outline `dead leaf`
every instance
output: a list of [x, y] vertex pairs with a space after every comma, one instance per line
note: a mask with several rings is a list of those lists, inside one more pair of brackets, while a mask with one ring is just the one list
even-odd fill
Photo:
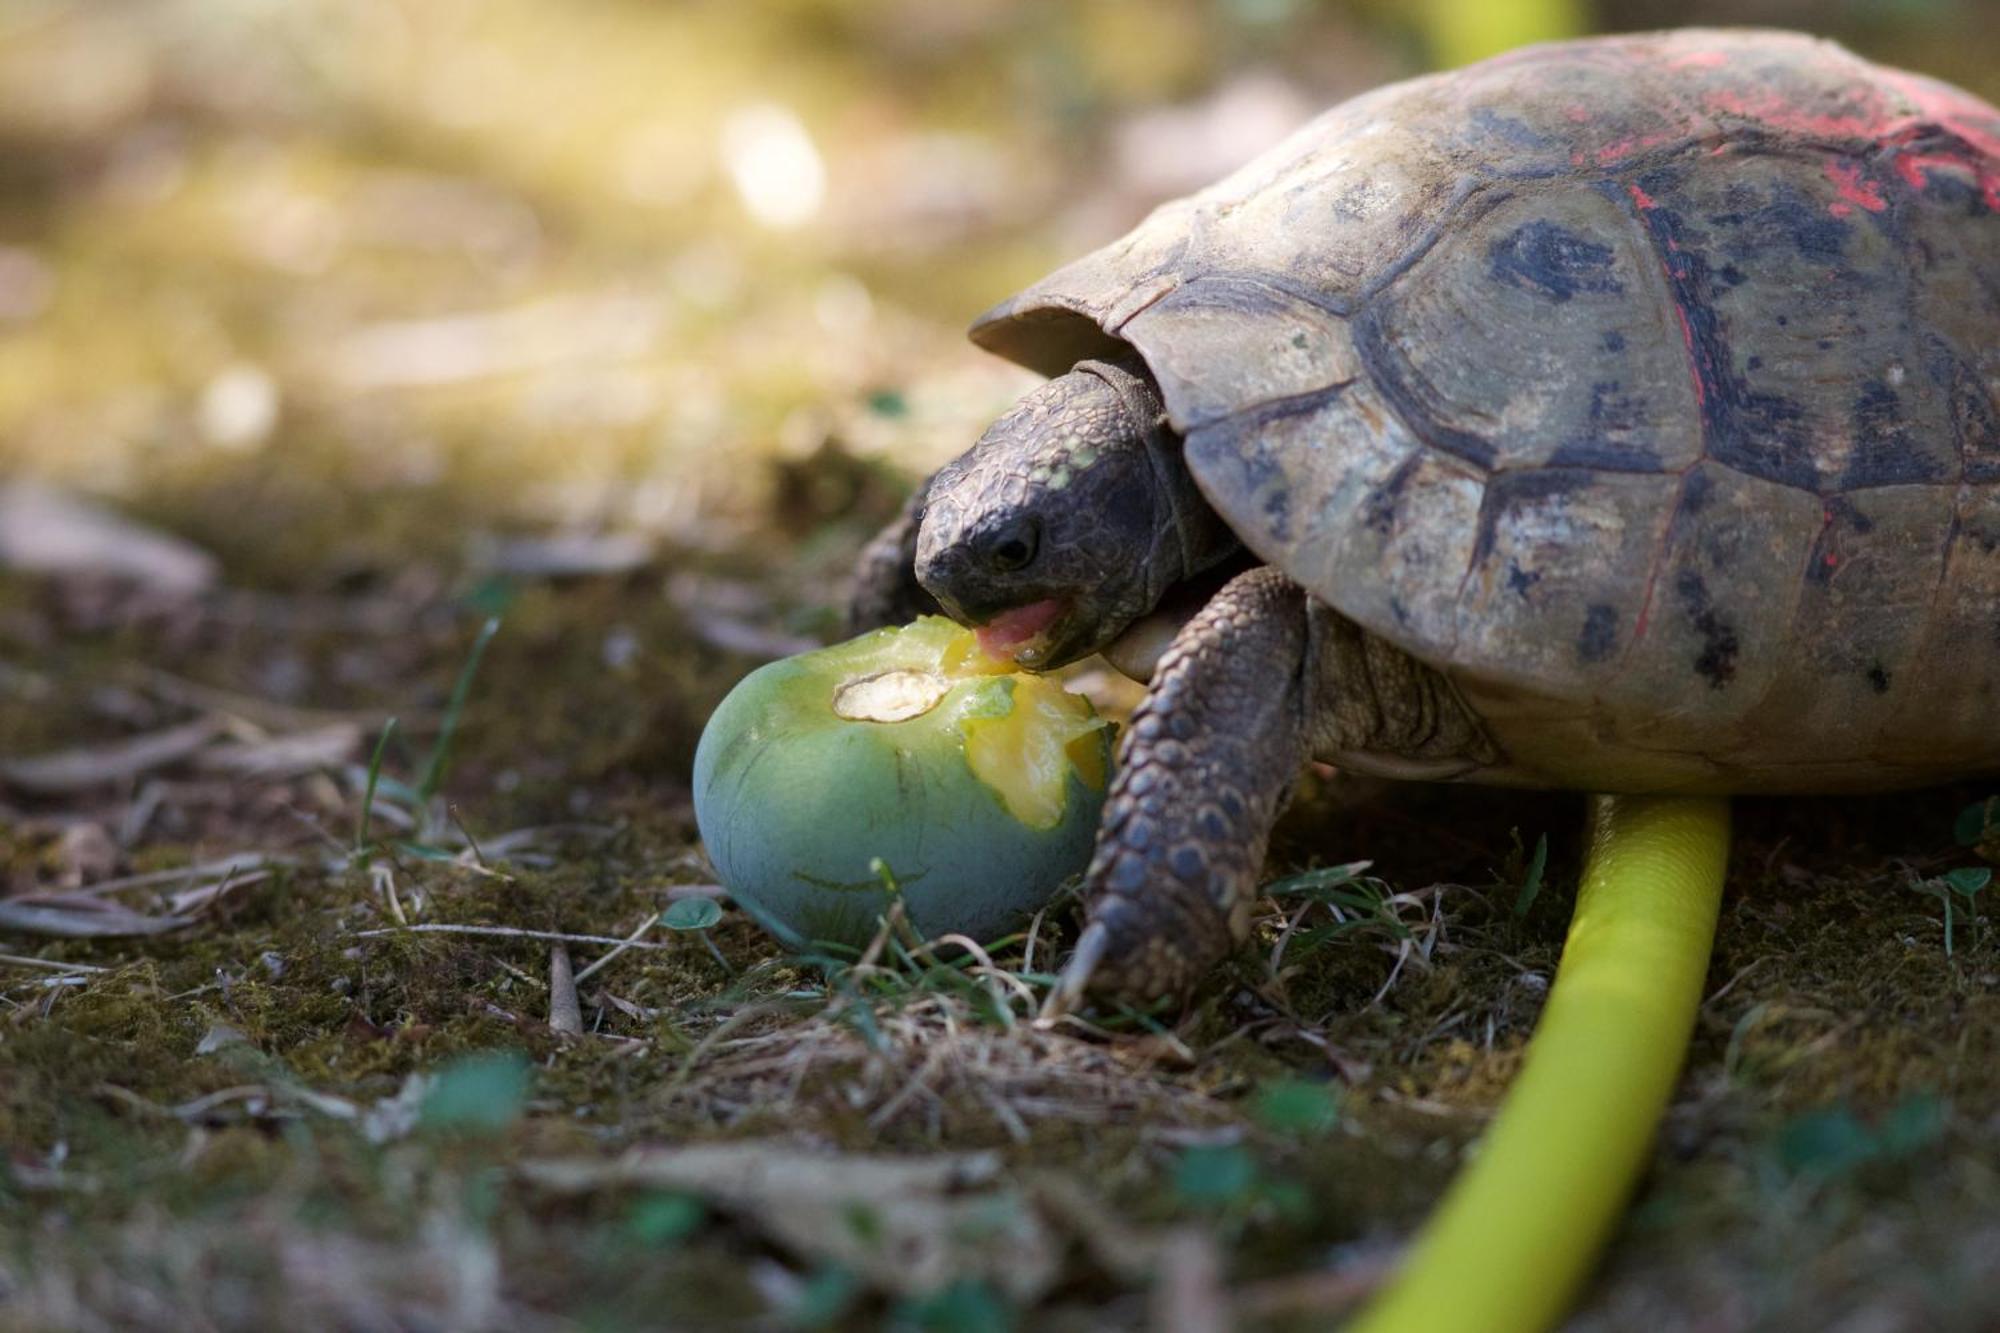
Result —
[[37, 573], [101, 575], [125, 579], [160, 592], [187, 595], [206, 590], [217, 582], [218, 566], [213, 556], [183, 539], [151, 529], [113, 511], [56, 488], [32, 481], [0, 485], [0, 565]]
[[230, 742], [211, 747], [198, 754], [195, 765], [202, 770], [248, 777], [286, 777], [342, 765], [358, 751], [362, 737], [361, 729], [353, 723], [339, 722], [318, 728], [259, 740]]
[[1048, 1289], [1058, 1275], [1059, 1245], [1048, 1227], [1021, 1191], [998, 1179], [999, 1155], [982, 1153], [922, 1157], [830, 1156], [764, 1141], [636, 1149], [614, 1160], [550, 1159], [523, 1163], [519, 1171], [529, 1182], [560, 1193], [641, 1186], [693, 1193], [734, 1214], [804, 1260], [848, 1266], [881, 1290], [904, 1296], [932, 1292], [960, 1278], [982, 1278], [1015, 1302], [1030, 1302]]
[[0, 780], [21, 790], [38, 795], [70, 794], [129, 779], [186, 759], [217, 735], [222, 725], [215, 719], [206, 717], [171, 728], [99, 746], [83, 747], [21, 759], [0, 761]]
[[80, 821], [66, 826], [58, 839], [56, 854], [60, 866], [59, 887], [72, 888], [109, 877], [117, 868], [119, 853], [117, 846], [103, 826], [91, 821]]

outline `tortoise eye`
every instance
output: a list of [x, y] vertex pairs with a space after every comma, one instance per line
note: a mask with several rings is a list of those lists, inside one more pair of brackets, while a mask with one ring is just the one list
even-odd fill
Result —
[[1037, 553], [1039, 526], [1033, 519], [1024, 519], [999, 532], [987, 550], [987, 563], [995, 572], [1004, 573], [1016, 572], [1031, 563]]

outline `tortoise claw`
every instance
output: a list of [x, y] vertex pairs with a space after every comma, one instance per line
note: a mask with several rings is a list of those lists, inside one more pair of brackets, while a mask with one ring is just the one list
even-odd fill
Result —
[[1105, 955], [1110, 939], [1109, 931], [1102, 922], [1093, 922], [1086, 927], [1056, 984], [1045, 1001], [1036, 1021], [1038, 1027], [1051, 1027], [1077, 1008]]

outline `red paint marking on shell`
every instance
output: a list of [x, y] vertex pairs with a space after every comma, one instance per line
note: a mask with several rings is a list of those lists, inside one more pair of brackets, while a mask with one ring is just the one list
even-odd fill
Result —
[[1630, 182], [1627, 187], [1635, 206], [1642, 210], [1650, 210], [1657, 207], [1657, 203], [1637, 182]]
[[1684, 306], [1676, 299], [1675, 311], [1689, 358], [1689, 368], [1690, 380], [1698, 407], [1705, 406], [1706, 396], [1705, 385], [1695, 353], [1693, 330]]
[[1657, 132], [1649, 134], [1627, 137], [1602, 147], [1597, 152], [1598, 165], [1607, 165], [1632, 154], [1670, 141], [1678, 136], [1669, 133]]
[[1728, 55], [1720, 51], [1693, 51], [1676, 56], [1668, 61], [1668, 67], [1674, 69], [1691, 69], [1718, 68], [1728, 64]]
[[1835, 201], [1828, 206], [1829, 214], [1838, 219], [1844, 219], [1852, 215], [1853, 209], [1851, 205], [1845, 202]]
[[1593, 117], [1590, 109], [1580, 104], [1573, 103], [1564, 109], [1566, 118], [1574, 123], [1586, 123]]
[[1976, 183], [1980, 177], [1976, 164], [1950, 152], [1922, 153], [1907, 153], [1898, 154], [1893, 162], [1901, 179], [1912, 188], [1921, 191], [1929, 185], [1928, 173], [1933, 171], [1963, 175]]
[[[1825, 175], [1836, 187], [1843, 201], [1873, 212], [1882, 212], [1888, 205], [1877, 183], [1863, 178], [1859, 164], [1830, 159], [1824, 164]], [[1835, 216], [1846, 216], [1836, 203], [1831, 208]]]
[[1747, 95], [1732, 89], [1710, 89], [1703, 96], [1708, 112], [1757, 121], [1775, 129], [1812, 137], [1878, 139], [1901, 119], [1886, 114], [1871, 91], [1856, 87], [1856, 95], [1869, 95], [1873, 105], [1848, 113], [1816, 113], [1805, 111], [1775, 92]]

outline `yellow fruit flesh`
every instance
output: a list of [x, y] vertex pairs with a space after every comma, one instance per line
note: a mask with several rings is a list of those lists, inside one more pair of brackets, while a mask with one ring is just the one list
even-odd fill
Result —
[[962, 725], [967, 763], [974, 775], [996, 792], [1015, 819], [1032, 828], [1052, 828], [1062, 820], [1067, 796], [1066, 775], [1073, 770], [1093, 790], [1102, 790], [1104, 779], [1102, 722], [1093, 716], [1086, 701], [1041, 678], [1021, 675], [1013, 678], [1012, 711], [1002, 718], [969, 717]]
[[1015, 672], [1014, 663], [985, 654], [973, 632], [928, 617], [901, 632], [901, 646], [926, 650], [917, 661], [845, 682], [834, 695], [834, 712], [849, 720], [894, 723], [918, 717], [939, 705], [956, 686], [985, 677], [1005, 677], [1005, 707], [967, 707], [957, 722], [971, 774], [994, 792], [1015, 819], [1033, 829], [1050, 829], [1060, 824], [1067, 804], [1067, 775], [1073, 770], [1091, 791], [1102, 791], [1107, 778], [1105, 723], [1081, 696], [1070, 694], [1051, 678]]

